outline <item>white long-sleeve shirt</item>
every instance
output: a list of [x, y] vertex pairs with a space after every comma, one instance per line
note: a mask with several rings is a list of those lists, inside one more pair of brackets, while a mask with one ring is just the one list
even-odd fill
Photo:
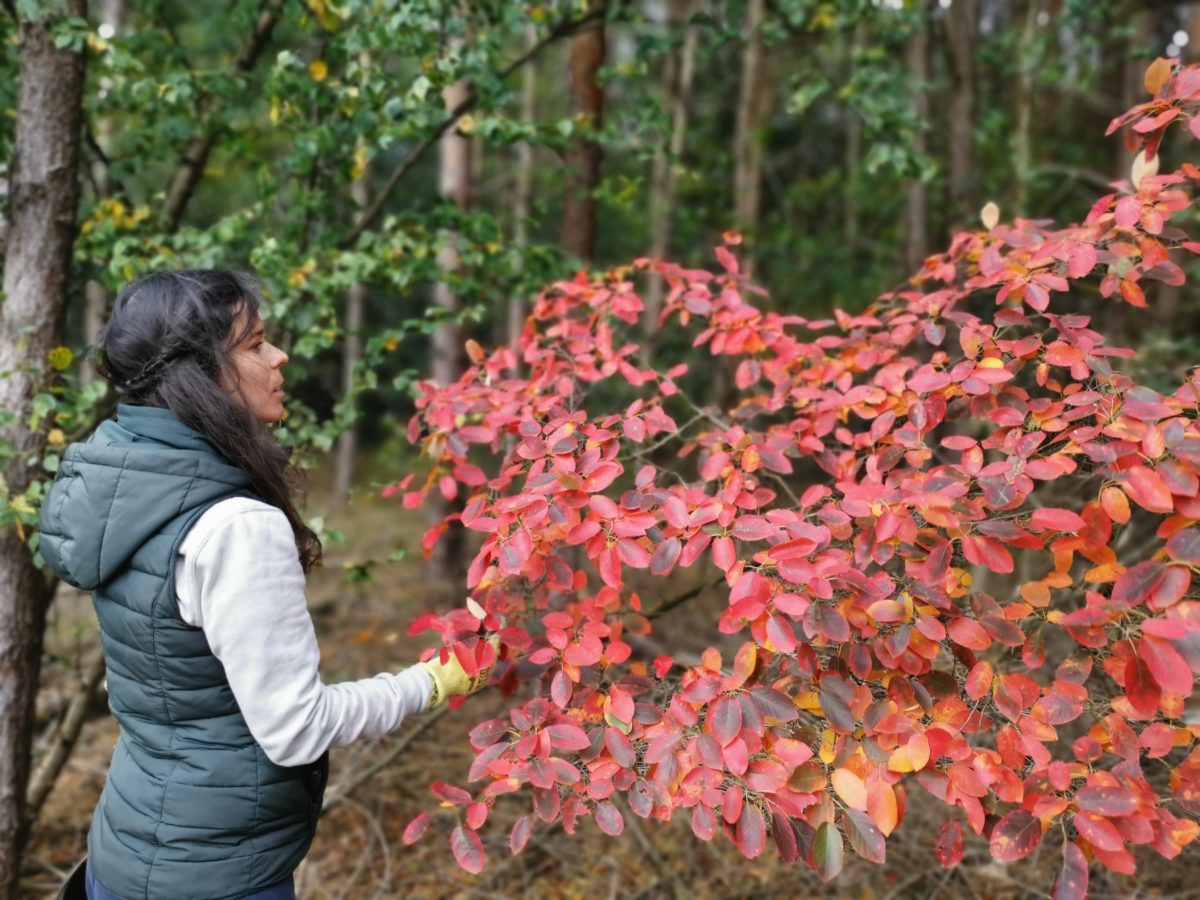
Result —
[[255, 499], [234, 498], [219, 502], [202, 514], [182, 540], [175, 565], [179, 613], [185, 622], [203, 630], [214, 654], [222, 663], [231, 688], [253, 737], [272, 761], [285, 767], [316, 761], [330, 746], [343, 746], [359, 738], [376, 737], [397, 728], [405, 717], [425, 708], [433, 685], [429, 674], [419, 666], [356, 681], [326, 685], [318, 672], [319, 649], [304, 595], [305, 582], [290, 526], [282, 511]]

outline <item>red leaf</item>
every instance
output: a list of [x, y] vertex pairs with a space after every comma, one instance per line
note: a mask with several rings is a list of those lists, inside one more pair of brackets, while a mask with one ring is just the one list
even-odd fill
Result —
[[1163, 690], [1185, 697], [1191, 696], [1195, 682], [1189, 665], [1169, 642], [1149, 636], [1143, 636], [1138, 643], [1137, 655], [1145, 661], [1154, 679]]
[[563, 670], [556, 672], [551, 682], [551, 698], [556, 705], [561, 709], [565, 709], [570, 701], [573, 691], [573, 684], [570, 679]]
[[709, 708], [706, 723], [707, 729], [722, 747], [726, 746], [740, 733], [742, 725], [742, 710], [740, 702], [735, 697], [728, 695], [722, 695]]
[[1003, 862], [1012, 862], [1023, 858], [1031, 853], [1040, 841], [1042, 836], [1042, 829], [1040, 821], [1024, 809], [1018, 809], [1011, 812], [1000, 820], [993, 829], [990, 838], [990, 848], [993, 858]]
[[1167, 551], [1173, 559], [1181, 562], [1200, 565], [1200, 529], [1194, 528], [1180, 530], [1167, 541]]
[[1134, 711], [1142, 718], [1149, 719], [1156, 714], [1161, 697], [1161, 690], [1145, 659], [1135, 654], [1127, 662], [1124, 673], [1126, 695]]
[[1174, 505], [1170, 491], [1161, 477], [1153, 470], [1141, 464], [1131, 466], [1127, 473], [1129, 481], [1126, 485], [1126, 491], [1133, 500], [1151, 512], [1165, 513], [1173, 511]]
[[1081, 849], [1073, 842], [1065, 842], [1063, 846], [1063, 863], [1055, 879], [1051, 892], [1051, 900], [1086, 900], [1088, 889], [1088, 868], [1087, 861]]
[[700, 802], [693, 809], [691, 820], [692, 829], [696, 837], [704, 842], [710, 840], [715, 836], [717, 823], [716, 817], [711, 809]]
[[614, 837], [618, 836], [623, 832], [625, 823], [621, 813], [614, 804], [609, 801], [603, 801], [596, 806], [594, 816], [597, 824], [604, 833]]
[[1116, 787], [1086, 786], [1079, 789], [1075, 795], [1076, 806], [1081, 810], [1085, 810], [1107, 816], [1123, 816], [1131, 814], [1137, 810], [1138, 805], [1136, 796], [1129, 790]]
[[478, 874], [482, 871], [485, 861], [485, 856], [482, 844], [477, 833], [458, 824], [453, 830], [450, 837], [450, 844], [455, 860], [463, 869], [472, 874]]
[[605, 745], [614, 761], [624, 768], [632, 768], [636, 762], [636, 753], [629, 738], [617, 728], [606, 728], [604, 737]]
[[1074, 818], [1074, 824], [1080, 835], [1096, 848], [1108, 851], [1120, 851], [1123, 847], [1123, 839], [1113, 824], [1105, 818], [1094, 813], [1086, 812], [1078, 812]]
[[549, 735], [552, 745], [556, 748], [567, 750], [581, 750], [590, 746], [590, 741], [583, 729], [576, 725], [569, 723], [561, 723], [547, 726], [545, 732]]
[[680, 557], [682, 546], [680, 540], [675, 537], [670, 537], [661, 542], [656, 548], [651, 558], [650, 567], [651, 574], [661, 576], [669, 574]]
[[738, 818], [735, 833], [735, 844], [746, 858], [755, 858], [760, 855], [765, 847], [766, 833], [766, 823], [761, 811], [752, 804], [746, 804]]
[[712, 555], [714, 564], [723, 572], [728, 572], [736, 562], [736, 553], [732, 540], [726, 536], [721, 536], [712, 541]]
[[1078, 514], [1064, 509], [1044, 507], [1034, 511], [1031, 517], [1031, 525], [1038, 530], [1051, 530], [1074, 533], [1081, 531], [1086, 528], [1086, 523]]
[[489, 809], [485, 803], [481, 802], [473, 802], [467, 806], [465, 817], [465, 821], [470, 829], [477, 830], [484, 825], [488, 817]]
[[861, 857], [873, 863], [882, 864], [886, 862], [886, 844], [884, 836], [866, 813], [855, 809], [850, 809], [845, 812], [846, 834], [852, 849]]
[[981, 565], [998, 573], [1011, 573], [1014, 569], [1013, 559], [1009, 550], [999, 543], [989, 538], [975, 535], [967, 535], [962, 540], [962, 549], [967, 560], [976, 565]]
[[509, 844], [512, 855], [517, 855], [526, 845], [532, 833], [533, 825], [532, 819], [528, 816], [523, 816], [515, 822], [510, 833]]
[[412, 845], [421, 838], [426, 831], [431, 820], [431, 814], [428, 812], [422, 812], [412, 819], [403, 832], [402, 840], [405, 845]]
[[941, 866], [948, 869], [954, 867], [961, 861], [963, 854], [963, 836], [961, 822], [957, 819], [947, 819], [942, 822], [935, 844], [935, 854]]
[[430, 787], [431, 792], [440, 799], [453, 805], [466, 805], [472, 801], [472, 795], [464, 789], [438, 781], [431, 784]]

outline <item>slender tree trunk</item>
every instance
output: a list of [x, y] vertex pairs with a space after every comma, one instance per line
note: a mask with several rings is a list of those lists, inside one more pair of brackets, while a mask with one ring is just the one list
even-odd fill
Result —
[[[595, 191], [599, 183], [602, 152], [599, 141], [594, 137], [602, 126], [604, 91], [598, 80], [599, 69], [604, 63], [606, 51], [605, 21], [601, 18], [580, 30], [571, 40], [569, 61], [570, 113], [573, 120], [585, 130], [583, 136], [572, 142], [565, 155], [566, 179], [560, 241], [565, 251], [587, 264], [594, 262], [597, 206]], [[603, 9], [607, 0], [592, 0], [592, 9]]]
[[973, 188], [974, 83], [975, 73], [974, 66], [978, 29], [978, 0], [956, 0], [947, 11], [947, 20], [953, 77], [949, 106], [949, 164], [950, 196], [954, 209], [954, 218], [961, 221], [974, 216], [976, 203]]
[[[0, 311], [0, 396], [0, 408], [14, 415], [0, 430], [0, 437], [11, 442], [16, 454], [3, 471], [10, 496], [23, 493], [40, 467], [32, 465], [44, 446], [44, 429], [29, 429], [33, 398], [48, 377], [46, 355], [61, 342], [63, 312], [79, 192], [78, 178], [84, 72], [84, 54], [54, 46], [54, 21], [45, 18], [20, 22], [19, 87], [14, 151], [9, 186], [9, 235], [4, 267], [4, 299]], [[36, 567], [22, 534], [10, 525], [0, 531], [0, 899], [15, 898], [20, 859], [28, 828], [25, 801], [44, 623], [49, 596], [48, 580]], [[86, 0], [70, 0], [65, 11], [70, 17], [86, 18]]]
[[[905, 62], [913, 93], [911, 101], [913, 114], [918, 126], [913, 138], [913, 151], [922, 156], [927, 152], [927, 138], [924, 129], [929, 117], [928, 83], [929, 77], [929, 38], [928, 23], [922, 22], [916, 31], [909, 37], [905, 47]], [[907, 189], [905, 263], [911, 273], [920, 269], [928, 253], [928, 205], [927, 186], [923, 179], [917, 178], [911, 181]]]
[[[765, 56], [761, 32], [766, 0], [748, 0], [745, 20], [746, 42], [743, 53], [734, 139], [733, 209], [736, 228], [753, 235], [758, 226], [761, 209], [761, 188], [763, 157], [763, 125], [769, 109], [770, 93], [766, 85]], [[740, 257], [743, 268], [748, 274], [753, 274], [755, 253], [744, 247]]]
[[[860, 209], [858, 195], [858, 178], [862, 163], [862, 122], [860, 114], [844, 105], [846, 126], [845, 185], [843, 192], [843, 243], [851, 253], [857, 248], [860, 237]], [[850, 67], [856, 66], [865, 41], [865, 25], [860, 22], [853, 31], [848, 54]]]
[[[461, 210], [468, 210], [472, 203], [473, 187], [472, 138], [451, 129], [439, 141], [439, 191], [442, 197], [453, 202]], [[445, 386], [457, 380], [465, 369], [464, 343], [465, 337], [461, 324], [448, 320], [438, 328], [433, 337], [432, 379]], [[462, 568], [463, 539], [461, 526], [450, 527], [438, 542], [429, 558], [429, 572], [431, 579], [440, 584], [450, 584]], [[440, 271], [451, 274], [461, 266], [458, 247], [459, 235], [453, 231], [443, 235], [437, 258]], [[454, 316], [462, 310], [461, 300], [445, 280], [436, 283], [434, 290], [434, 303]], [[470, 86], [466, 80], [461, 80], [443, 90], [443, 94], [447, 109], [454, 109], [469, 96]], [[453, 505], [435, 492], [427, 507], [427, 524], [437, 524], [453, 509]]]
[[[103, 284], [93, 279], [88, 279], [85, 290], [85, 304], [83, 316], [83, 341], [87, 350], [80, 364], [80, 383], [86, 385], [95, 380], [97, 374], [95, 363], [94, 351], [99, 333], [106, 319], [111, 294]], [[122, 35], [125, 15], [125, 0], [102, 0], [99, 4], [101, 25], [110, 27], [113, 35]], [[107, 197], [111, 192], [108, 167], [104, 160], [97, 158], [92, 165], [92, 181], [100, 197]], [[95, 124], [95, 139], [100, 148], [107, 152], [111, 147], [115, 126], [110, 117], [103, 117]]]
[[[362, 356], [362, 333], [367, 291], [367, 284], [357, 281], [347, 292], [343, 329], [344, 333], [341, 366], [341, 383], [343, 402], [347, 402], [352, 418], [338, 438], [333, 492], [335, 506], [344, 506], [349, 500], [356, 469], [358, 450], [358, 428], [357, 421], [358, 401], [355, 395], [355, 373]], [[368, 181], [370, 172], [364, 171], [352, 183], [351, 194], [359, 216], [369, 202]]]
[[[532, 210], [532, 191], [534, 164], [534, 147], [529, 141], [520, 141], [516, 147], [516, 172], [513, 202], [513, 226], [514, 244], [517, 249], [516, 265], [523, 270], [523, 254], [529, 244], [529, 221]], [[536, 121], [537, 79], [538, 70], [535, 59], [525, 65], [522, 75], [519, 116], [522, 123], [531, 127]], [[517, 342], [523, 329], [526, 313], [524, 301], [520, 291], [514, 291], [509, 301], [507, 312], [506, 343], [515, 350]], [[525, 44], [527, 53], [538, 43], [536, 29], [531, 25], [526, 28]]]
[[1023, 0], [1018, 7], [1017, 25], [1020, 29], [1018, 56], [1018, 71], [1013, 136], [1013, 167], [1014, 175], [1013, 210], [1016, 215], [1028, 215], [1028, 188], [1032, 177], [1033, 157], [1033, 120], [1035, 96], [1034, 86], [1036, 55], [1038, 0]]
[[[671, 129], [667, 145], [659, 147], [654, 157], [650, 190], [650, 227], [651, 237], [650, 256], [657, 259], [665, 257], [668, 252], [676, 193], [676, 170], [685, 145], [698, 32], [688, 24], [692, 0], [670, 0], [668, 7], [669, 24], [674, 33], [682, 32], [682, 42], [668, 53], [665, 63], [664, 79], [667, 109], [670, 115]], [[664, 283], [660, 276], [651, 274], [644, 296], [646, 307], [642, 323], [643, 343], [647, 353], [651, 351], [663, 303]]]

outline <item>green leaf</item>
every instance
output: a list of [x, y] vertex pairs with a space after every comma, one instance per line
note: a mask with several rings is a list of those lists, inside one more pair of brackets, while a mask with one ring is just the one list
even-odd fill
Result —
[[843, 867], [844, 857], [843, 844], [841, 834], [832, 822], [824, 822], [817, 828], [813, 846], [813, 855], [815, 870], [823, 881], [830, 881], [840, 873]]

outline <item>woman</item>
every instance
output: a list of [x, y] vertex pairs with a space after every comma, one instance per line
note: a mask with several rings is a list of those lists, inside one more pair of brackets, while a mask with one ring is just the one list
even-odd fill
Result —
[[327, 748], [396, 729], [407, 715], [481, 687], [488, 673], [471, 680], [453, 658], [349, 683], [324, 685], [318, 674], [318, 645], [304, 599], [304, 573], [321, 559], [321, 546], [290, 500], [288, 455], [267, 428], [284, 417], [282, 368], [289, 357], [265, 338], [256, 284], [244, 275], [216, 270], [153, 273], [122, 290], [99, 343], [102, 370], [125, 401], [87, 442], [69, 447], [41, 512], [41, 550], [51, 568], [71, 584], [92, 591], [107, 663], [110, 706], [120, 725], [120, 737], [88, 838], [88, 896], [96, 900], [202, 900], [294, 897], [292, 874], [311, 844], [327, 780]]

